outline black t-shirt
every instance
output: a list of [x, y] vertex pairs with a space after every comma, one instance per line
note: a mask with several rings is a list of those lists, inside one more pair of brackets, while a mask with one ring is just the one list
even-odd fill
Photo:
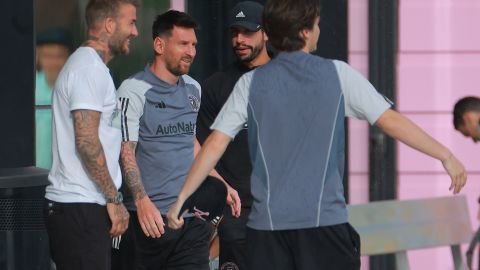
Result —
[[[197, 138], [202, 145], [211, 132], [210, 128], [233, 89], [238, 79], [245, 73], [252, 70], [239, 63], [236, 63], [224, 71], [214, 73], [213, 75], [206, 79], [202, 86], [202, 93], [201, 104], [197, 120]], [[219, 174], [238, 192], [243, 206], [251, 207], [253, 199], [250, 190], [250, 178], [252, 167], [249, 154], [247, 136], [247, 125], [241, 130], [227, 148], [224, 154], [217, 164], [216, 169]]]

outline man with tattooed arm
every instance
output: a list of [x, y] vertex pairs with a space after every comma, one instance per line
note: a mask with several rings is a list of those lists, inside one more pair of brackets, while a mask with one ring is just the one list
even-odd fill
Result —
[[[186, 224], [183, 230], [172, 230], [165, 226], [165, 216], [169, 208], [175, 201], [193, 160], [195, 151], [199, 146], [195, 139], [196, 121], [201, 99], [201, 89], [197, 81], [187, 75], [196, 55], [197, 38], [195, 32], [197, 25], [194, 19], [184, 12], [170, 10], [157, 16], [152, 27], [153, 62], [146, 65], [144, 69], [123, 82], [117, 91], [121, 106], [120, 114], [122, 134], [121, 161], [126, 184], [130, 193], [125, 199], [127, 209], [131, 212], [130, 227], [120, 246], [121, 260], [128, 259], [121, 266], [133, 264], [126, 269], [144, 269], [209, 270], [209, 257], [208, 250], [212, 227], [208, 219], [214, 217], [212, 209], [204, 208], [195, 202], [195, 212], [186, 214]], [[241, 204], [236, 191], [219, 181], [213, 180], [211, 186], [219, 186], [227, 191], [235, 209], [234, 214], [239, 214]], [[208, 196], [206, 201], [217, 201], [224, 206], [226, 198], [217, 193], [199, 192]]]
[[121, 184], [119, 160], [121, 141], [121, 131], [111, 123], [118, 111], [117, 102], [114, 84], [106, 64], [116, 56], [128, 54], [130, 39], [138, 35], [136, 24], [136, 9], [139, 5], [137, 0], [91, 0], [88, 4], [85, 12], [88, 31], [88, 37], [85, 43], [71, 55], [59, 75], [53, 91], [53, 135], [52, 142], [53, 162], [49, 177], [50, 184], [46, 187], [45, 220], [50, 242], [51, 256], [58, 270], [69, 269], [110, 269], [111, 260], [110, 251], [111, 238], [122, 234], [128, 227], [129, 214], [122, 202], [122, 195], [118, 190]]

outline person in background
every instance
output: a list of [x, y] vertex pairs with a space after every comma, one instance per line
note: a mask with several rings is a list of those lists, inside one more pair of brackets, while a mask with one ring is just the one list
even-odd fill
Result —
[[[467, 138], [472, 139], [474, 143], [480, 142], [480, 97], [468, 96], [458, 100], [454, 106], [453, 113], [453, 124], [455, 129]], [[467, 264], [470, 270], [472, 266], [473, 254], [474, 250], [480, 240], [480, 227], [476, 232], [472, 240], [466, 253], [467, 257]], [[480, 206], [477, 215], [477, 219], [480, 220]], [[480, 197], [478, 201], [480, 205]]]
[[[238, 79], [244, 74], [270, 61], [267, 51], [267, 44], [268, 38], [262, 26], [262, 17], [263, 5], [252, 1], [239, 2], [230, 12], [229, 19], [230, 41], [237, 61], [226, 69], [215, 73], [205, 80], [202, 86], [202, 100], [197, 121], [197, 138], [202, 145], [211, 132], [210, 127], [230, 95]], [[246, 225], [251, 208], [253, 199], [250, 190], [250, 177], [252, 170], [247, 137], [248, 126], [246, 124], [228, 147], [215, 168], [230, 186], [238, 192], [242, 206], [240, 216], [236, 217], [231, 208], [225, 208], [224, 217], [218, 226], [219, 248], [220, 246], [219, 263], [220, 267], [244, 270], [248, 269], [246, 265]]]
[[453, 113], [453, 124], [455, 129], [467, 138], [472, 139], [474, 143], [480, 142], [480, 98], [478, 97], [468, 96], [458, 100], [454, 106]]
[[55, 28], [48, 28], [42, 31], [37, 35], [36, 42], [36, 59], [37, 65], [35, 95], [35, 139], [36, 166], [42, 168], [47, 169], [51, 169], [52, 153], [51, 147], [52, 145], [52, 114], [51, 110], [52, 96], [52, 91], [55, 82], [61, 69], [67, 60], [73, 48], [73, 41], [71, 33], [66, 29], [57, 27]]

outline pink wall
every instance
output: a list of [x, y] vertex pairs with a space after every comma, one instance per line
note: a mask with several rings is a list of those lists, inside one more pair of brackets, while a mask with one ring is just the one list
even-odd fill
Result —
[[[349, 121], [349, 141], [350, 191], [349, 189], [351, 204], [360, 203], [364, 203], [368, 202], [368, 122], [351, 119]], [[356, 0], [349, 2], [348, 9], [349, 16], [348, 21], [349, 37], [348, 35], [349, 45], [349, 64], [361, 72], [364, 76], [368, 77], [368, 0]]]
[[[473, 229], [479, 225], [475, 215], [478, 208], [476, 200], [479, 195], [480, 185], [480, 165], [479, 161], [480, 147], [453, 130], [452, 125], [451, 111], [456, 100], [466, 95], [480, 95], [480, 36], [475, 29], [480, 23], [480, 2], [475, 0], [399, 0], [399, 50], [397, 68], [397, 109], [424, 129], [443, 144], [450, 148], [465, 165], [469, 173], [468, 184], [462, 192], [468, 199]], [[440, 162], [414, 151], [400, 143], [398, 147], [398, 199], [410, 199], [451, 195], [448, 189], [450, 182]], [[349, 123], [350, 163], [350, 194], [352, 204], [368, 202], [368, 124], [351, 119]], [[349, 5], [349, 63], [367, 76], [368, 72], [368, 0], [350, 0]], [[453, 269], [453, 264], [448, 247], [408, 252], [411, 269]], [[362, 269], [368, 269], [364, 258]]]
[[[476, 212], [478, 208], [477, 198], [480, 190], [480, 164], [477, 157], [480, 153], [480, 147], [453, 130], [451, 111], [455, 102], [465, 95], [480, 95], [479, 87], [480, 63], [480, 39], [476, 29], [480, 22], [480, 2], [471, 0], [399, 0], [399, 49], [397, 71], [397, 109], [406, 115], [454, 152], [465, 165], [469, 173], [469, 181], [462, 194], [467, 196], [473, 228], [478, 227]], [[408, 199], [449, 195], [448, 189], [450, 182], [440, 163], [410, 149], [399, 143], [398, 152], [399, 190], [398, 199]], [[453, 264], [448, 247], [435, 249], [412, 251], [408, 253], [412, 269], [453, 269]]]
[[[350, 204], [367, 203], [369, 194], [368, 187], [368, 123], [365, 121], [361, 121], [353, 119], [349, 119], [349, 186]], [[348, 21], [349, 37], [348, 35], [349, 45], [349, 64], [361, 72], [364, 76], [368, 77], [368, 0], [354, 0], [348, 2], [348, 12], [349, 16]], [[361, 270], [369, 270], [368, 257], [364, 256], [361, 259]]]
[[185, 11], [185, 0], [170, 0], [170, 9], [181, 11]]

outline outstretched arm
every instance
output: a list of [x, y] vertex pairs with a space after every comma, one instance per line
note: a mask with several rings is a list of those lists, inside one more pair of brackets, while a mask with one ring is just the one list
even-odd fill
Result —
[[[228, 184], [224, 179], [216, 170], [217, 169], [214, 169], [208, 174], [218, 179], [223, 182], [227, 189], [227, 196], [226, 203], [231, 209], [232, 216], [237, 217], [239, 217], [241, 213], [241, 201], [237, 191]], [[195, 157], [196, 157], [201, 148], [201, 146], [198, 140], [199, 139], [195, 139], [194, 148], [194, 153]]]
[[[100, 121], [101, 113], [93, 110], [73, 110], [72, 114], [75, 132], [75, 144], [83, 165], [91, 179], [99, 187], [105, 198], [111, 198], [115, 197], [118, 191], [114, 183], [108, 170], [104, 151], [98, 135], [98, 130]], [[112, 227], [109, 234], [113, 237], [120, 235], [127, 229], [128, 225], [129, 216], [128, 212], [123, 204], [107, 203], [107, 212], [112, 223]]]
[[179, 216], [181, 208], [187, 198], [197, 189], [212, 170], [225, 151], [231, 139], [229, 136], [219, 131], [215, 130], [208, 137], [203, 146], [198, 153], [187, 176], [186, 180], [174, 205], [170, 209], [167, 215], [168, 221], [168, 226], [174, 229], [180, 228], [183, 224], [183, 218]]
[[391, 109], [387, 109], [379, 118], [376, 123], [376, 125], [389, 135], [398, 140], [417, 150], [441, 161], [446, 171], [449, 175], [452, 181], [449, 190], [453, 190], [454, 194], [458, 193], [466, 183], [467, 177], [465, 169], [462, 163], [444, 146], [430, 136], [410, 120], [399, 113]]
[[123, 173], [126, 183], [134, 199], [137, 211], [137, 215], [139, 223], [144, 233], [148, 237], [159, 238], [165, 232], [163, 219], [159, 211], [147, 195], [145, 191], [136, 159], [135, 152], [137, 142], [133, 141], [122, 141], [121, 153], [120, 155]]

